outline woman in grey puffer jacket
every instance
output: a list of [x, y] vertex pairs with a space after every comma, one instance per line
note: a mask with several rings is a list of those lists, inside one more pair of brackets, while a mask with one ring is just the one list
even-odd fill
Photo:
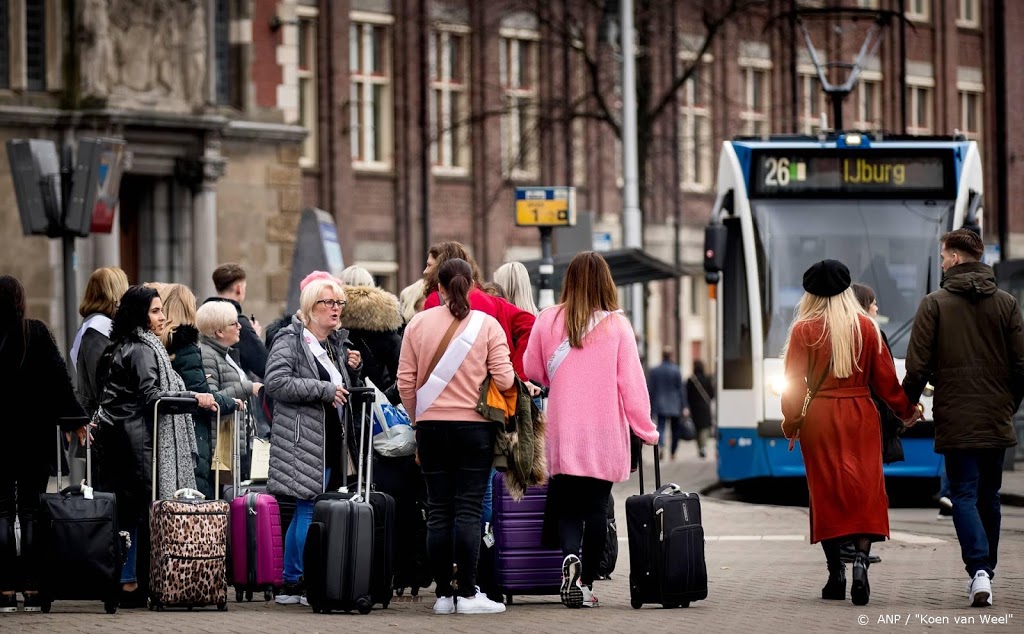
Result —
[[302, 558], [307, 530], [312, 519], [313, 497], [341, 483], [342, 454], [345, 450], [343, 437], [351, 416], [351, 409], [348, 404], [348, 387], [359, 386], [362, 363], [360, 354], [346, 346], [345, 331], [337, 330], [345, 303], [345, 293], [335, 279], [312, 280], [301, 290], [300, 301], [302, 320], [297, 317], [276, 336], [267, 364], [266, 391], [275, 402], [272, 431], [268, 492], [276, 496], [288, 496], [296, 498], [296, 509], [285, 538], [284, 586], [276, 601], [282, 604], [306, 603], [299, 582], [303, 574]]

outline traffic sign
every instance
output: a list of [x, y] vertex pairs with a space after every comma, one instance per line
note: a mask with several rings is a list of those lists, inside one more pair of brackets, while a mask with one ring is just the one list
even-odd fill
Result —
[[516, 225], [521, 226], [551, 227], [560, 226], [574, 226], [576, 222], [576, 193], [574, 187], [517, 187], [515, 191], [515, 209]]

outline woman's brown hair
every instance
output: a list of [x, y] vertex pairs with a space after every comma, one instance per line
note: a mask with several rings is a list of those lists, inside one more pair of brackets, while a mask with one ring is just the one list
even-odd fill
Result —
[[613, 311], [618, 310], [617, 291], [609, 267], [602, 256], [592, 251], [586, 251], [577, 254], [569, 264], [562, 286], [560, 302], [565, 315], [565, 324], [571, 347], [582, 348], [582, 339], [586, 333], [592, 315], [596, 310]]
[[851, 287], [858, 302], [865, 311], [869, 310], [871, 306], [876, 300], [876, 296], [874, 290], [870, 287], [864, 284], [854, 283]]
[[470, 268], [473, 282], [479, 286], [482, 282], [482, 275], [477, 265], [468, 252], [465, 246], [455, 241], [447, 241], [432, 245], [427, 253], [435, 259], [435, 266], [424, 274], [425, 295], [428, 296], [437, 289], [440, 266], [449, 259], [457, 258], [465, 261]]
[[79, 309], [79, 313], [83, 319], [93, 314], [99, 313], [111, 318], [115, 315], [119, 300], [129, 287], [128, 280], [124, 271], [116, 267], [105, 267], [94, 270], [89, 279]]
[[468, 296], [469, 291], [473, 283], [471, 266], [462, 258], [453, 258], [447, 260], [438, 267], [438, 282], [444, 286], [448, 296], [446, 304], [452, 315], [458, 320], [464, 319], [470, 311]]

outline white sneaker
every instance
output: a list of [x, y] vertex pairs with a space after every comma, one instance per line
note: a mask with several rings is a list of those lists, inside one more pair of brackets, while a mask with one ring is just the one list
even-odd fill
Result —
[[567, 607], [572, 608], [582, 608], [584, 596], [582, 590], [580, 578], [581, 578], [582, 563], [576, 555], [571, 554], [564, 557], [562, 568], [562, 582], [560, 590], [560, 595], [562, 603]]
[[288, 595], [280, 594], [275, 597], [275, 603], [282, 605], [292, 605], [299, 604], [305, 598], [300, 595]]
[[583, 597], [583, 607], [588, 607], [592, 608], [601, 607], [598, 599], [591, 589], [584, 585], [581, 586]]
[[446, 615], [455, 613], [455, 603], [453, 597], [438, 597], [433, 607], [433, 613], [440, 615]]
[[949, 497], [943, 496], [938, 499], [938, 503], [940, 507], [948, 510], [952, 510], [953, 504]]
[[992, 605], [992, 590], [990, 576], [984, 571], [978, 571], [969, 584], [969, 597], [972, 607], [988, 607]]
[[306, 596], [304, 594], [299, 597], [299, 603], [303, 606], [309, 607], [309, 603]]
[[479, 593], [472, 597], [460, 597], [457, 602], [455, 611], [459, 614], [485, 614], [502, 613], [507, 609], [504, 604], [492, 601], [484, 593]]

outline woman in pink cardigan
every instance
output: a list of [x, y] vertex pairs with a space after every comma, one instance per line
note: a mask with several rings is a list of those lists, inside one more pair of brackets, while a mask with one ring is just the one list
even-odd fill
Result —
[[[547, 450], [550, 475], [545, 534], [546, 542], [554, 542], [554, 527], [564, 556], [561, 599], [568, 608], [599, 606], [592, 589], [607, 531], [606, 517], [612, 483], [628, 480], [630, 471], [630, 430], [647, 444], [657, 443], [659, 433], [650, 418], [649, 396], [633, 330], [617, 306], [617, 293], [607, 262], [596, 252], [582, 252], [575, 256], [567, 269], [560, 304], [541, 312], [534, 327], [524, 357], [524, 370], [533, 382], [551, 387], [547, 411]], [[584, 553], [595, 553], [582, 563], [578, 556], [582, 544]]]

